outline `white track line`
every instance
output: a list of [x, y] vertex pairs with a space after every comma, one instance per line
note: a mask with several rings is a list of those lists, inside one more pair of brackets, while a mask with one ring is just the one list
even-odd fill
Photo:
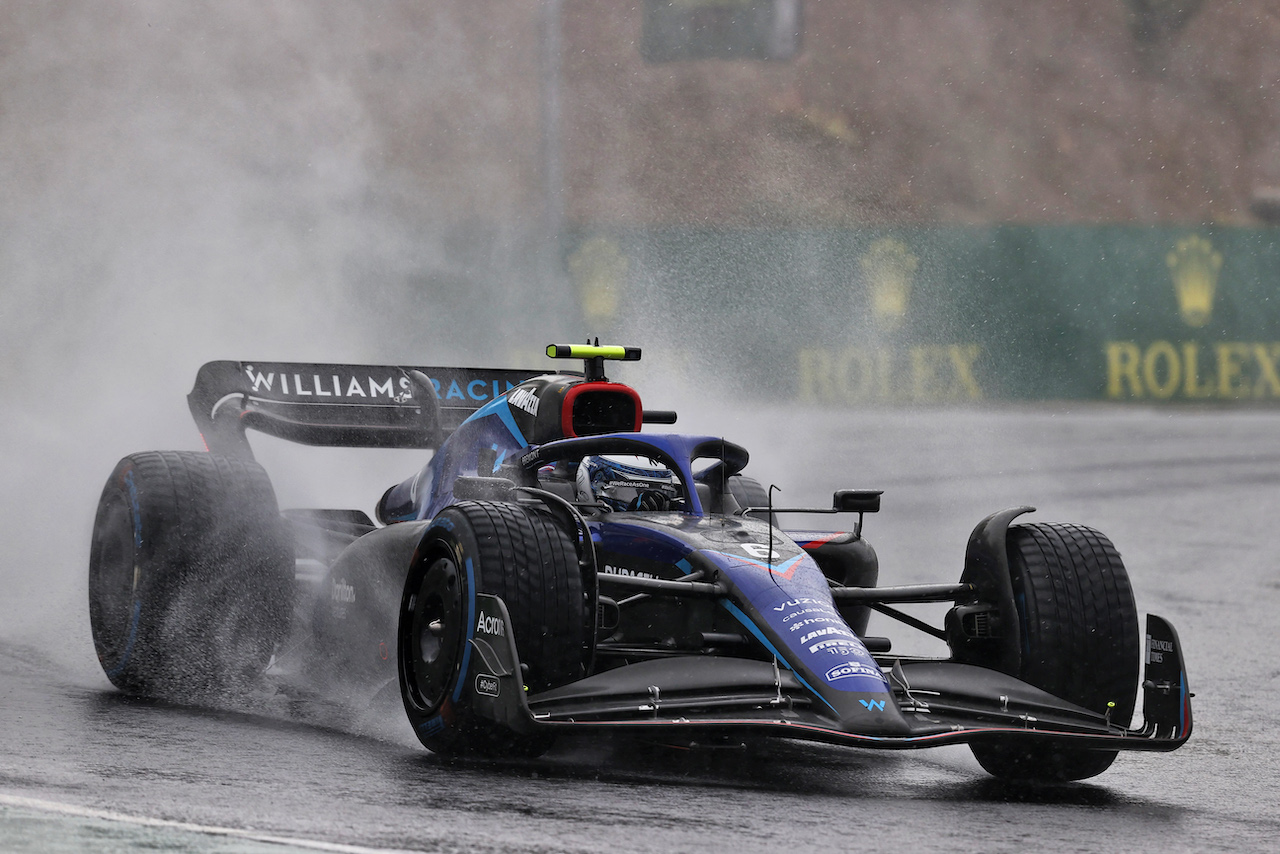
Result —
[[403, 849], [374, 848], [281, 836], [234, 828], [203, 825], [185, 822], [130, 815], [111, 811], [0, 793], [0, 805], [81, 818], [96, 819], [144, 827], [173, 829], [183, 831], [266, 843], [292, 846], [298, 848], [344, 854], [422, 854], [422, 852]]

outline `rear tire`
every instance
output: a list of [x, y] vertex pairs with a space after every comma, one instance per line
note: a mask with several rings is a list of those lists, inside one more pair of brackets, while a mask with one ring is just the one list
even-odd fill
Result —
[[121, 459], [102, 492], [92, 535], [88, 585], [91, 629], [100, 664], [113, 685], [132, 695], [188, 702], [213, 702], [251, 689], [267, 664], [275, 646], [287, 631], [293, 581], [291, 544], [266, 473], [255, 463], [204, 453], [182, 452], [144, 452]]
[[[1114, 545], [1100, 532], [1078, 525], [1041, 523], [1010, 527], [1007, 539], [1011, 578], [1021, 626], [1021, 679], [1061, 698], [1103, 715], [1109, 709], [1114, 722], [1127, 726], [1134, 712], [1139, 672], [1139, 639], [1137, 610], [1127, 573]], [[985, 770], [1002, 779], [1041, 782], [1062, 782], [1089, 778], [1105, 771], [1117, 756], [1117, 751], [1074, 749], [1053, 744], [1017, 742], [973, 743], [972, 752]]]
[[769, 503], [769, 492], [759, 481], [744, 475], [732, 475], [727, 480], [727, 489], [741, 507], [766, 507]]
[[402, 696], [406, 712], [421, 742], [431, 751], [446, 755], [539, 755], [549, 747], [552, 739], [540, 733], [519, 733], [473, 713], [468, 705], [467, 641], [476, 593], [496, 594], [506, 604], [527, 690], [537, 692], [582, 678], [588, 653], [584, 635], [585, 604], [581, 573], [572, 539], [549, 515], [517, 504], [475, 501], [460, 503], [442, 510], [424, 534], [407, 579], [399, 617], [398, 656]]
[[[771, 504], [769, 490], [755, 479], [741, 474], [731, 475], [727, 480], [727, 489], [741, 508], [755, 507], [760, 508], [767, 507]], [[769, 514], [767, 518], [770, 524], [777, 527], [777, 520], [775, 515]], [[761, 515], [757, 518], [766, 518]]]

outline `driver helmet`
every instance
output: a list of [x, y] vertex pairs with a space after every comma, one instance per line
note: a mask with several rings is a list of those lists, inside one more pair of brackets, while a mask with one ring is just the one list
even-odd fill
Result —
[[673, 509], [677, 504], [679, 492], [675, 477], [669, 469], [661, 467], [644, 467], [627, 464], [602, 456], [590, 456], [583, 459], [578, 467], [575, 486], [576, 496], [579, 501], [600, 504], [612, 511]]

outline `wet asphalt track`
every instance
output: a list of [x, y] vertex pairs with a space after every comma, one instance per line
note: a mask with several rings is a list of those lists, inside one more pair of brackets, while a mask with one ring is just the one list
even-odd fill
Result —
[[[780, 741], [690, 750], [604, 740], [566, 744], [539, 761], [512, 764], [446, 763], [417, 747], [401, 719], [333, 721], [320, 713], [271, 705], [247, 714], [131, 702], [113, 691], [95, 669], [82, 599], [56, 604], [66, 643], [55, 648], [0, 630], [0, 851], [187, 850], [222, 852], [309, 850], [720, 852], [784, 851], [1271, 851], [1279, 840], [1280, 636], [1280, 413], [1041, 407], [985, 412], [810, 413], [802, 428], [780, 414], [757, 425], [730, 414], [682, 423], [689, 432], [722, 430], [756, 452], [749, 473], [782, 486], [786, 503], [826, 503], [834, 487], [886, 488], [883, 513], [867, 520], [866, 534], [880, 552], [884, 584], [957, 578], [967, 532], [989, 511], [1026, 502], [1040, 506], [1034, 519], [1084, 522], [1109, 533], [1127, 560], [1141, 609], [1173, 620], [1188, 657], [1197, 723], [1191, 743], [1175, 754], [1123, 754], [1110, 771], [1090, 783], [1045, 790], [1014, 789], [987, 779], [963, 747], [884, 755]], [[83, 546], [63, 547], [49, 572], [83, 576]], [[895, 645], [902, 652], [941, 652], [925, 638]], [[100, 484], [85, 488], [87, 518]]]

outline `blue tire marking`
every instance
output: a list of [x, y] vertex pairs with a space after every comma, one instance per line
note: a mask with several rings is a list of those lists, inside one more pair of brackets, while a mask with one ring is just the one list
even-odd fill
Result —
[[129, 494], [133, 519], [134, 537], [135, 547], [140, 549], [142, 544], [141, 527], [141, 517], [136, 486], [134, 482], [132, 470], [126, 472], [124, 480]]
[[[118, 675], [127, 667], [136, 641], [142, 604], [141, 599], [134, 598], [133, 606], [125, 649], [115, 667], [105, 673], [109, 679]], [[142, 546], [141, 517], [137, 490], [132, 470], [128, 470], [124, 476], [124, 484], [128, 492], [132, 514], [135, 551], [140, 551]], [[136, 577], [137, 553], [134, 559]], [[136, 597], [137, 593], [136, 588], [133, 592]]]
[[1189, 702], [1186, 671], [1184, 670], [1180, 672], [1181, 685], [1180, 690], [1179, 719], [1179, 734], [1182, 738], [1188, 736], [1187, 713]]
[[115, 667], [105, 673], [110, 678], [116, 676], [127, 666], [136, 638], [142, 604], [140, 600], [134, 600], [128, 638], [124, 652]]
[[468, 595], [467, 618], [467, 628], [462, 661], [456, 686], [452, 698], [454, 702], [458, 701], [467, 682], [466, 677], [468, 669], [472, 639], [476, 618], [475, 582], [472, 559], [468, 557], [464, 562], [466, 570]]

